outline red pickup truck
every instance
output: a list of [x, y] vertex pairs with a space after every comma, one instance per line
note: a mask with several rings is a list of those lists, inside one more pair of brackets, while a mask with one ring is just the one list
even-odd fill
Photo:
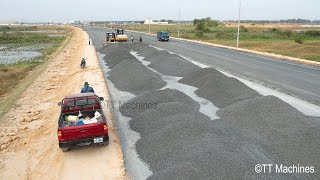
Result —
[[80, 94], [76, 94], [65, 97], [58, 105], [61, 106], [61, 111], [58, 124], [58, 134], [59, 146], [64, 152], [69, 150], [72, 147], [79, 145], [85, 145], [94, 143], [98, 144], [107, 145], [109, 141], [107, 122], [106, 116], [104, 114], [102, 109], [101, 102], [104, 100], [103, 97], [99, 97], [93, 93], [82, 93]]

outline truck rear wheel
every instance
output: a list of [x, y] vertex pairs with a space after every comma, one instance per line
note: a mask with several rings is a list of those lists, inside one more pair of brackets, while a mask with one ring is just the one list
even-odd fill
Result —
[[109, 140], [107, 141], [106, 141], [102, 143], [101, 144], [105, 146], [109, 144]]
[[69, 148], [61, 148], [62, 151], [65, 152], [69, 151]]
[[108, 145], [109, 143], [109, 136], [106, 136], [104, 139], [106, 140], [102, 142], [101, 145]]

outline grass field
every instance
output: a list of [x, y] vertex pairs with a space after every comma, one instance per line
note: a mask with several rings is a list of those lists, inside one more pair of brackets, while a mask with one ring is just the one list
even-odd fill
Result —
[[[243, 24], [240, 29], [240, 42], [239, 47], [247, 49], [284, 55], [299, 58], [311, 60], [320, 62], [320, 27], [308, 28], [295, 24]], [[180, 27], [180, 38], [199, 40], [219, 44], [236, 47], [236, 42], [237, 28], [236, 24], [225, 24], [209, 28], [208, 32], [204, 32], [202, 36], [197, 36], [197, 32], [194, 25], [190, 24], [182, 24]], [[169, 31], [170, 36], [177, 37], [178, 35], [178, 25], [150, 25], [150, 33], [155, 33], [159, 31]], [[149, 32], [149, 25], [133, 24], [129, 25], [112, 25], [115, 27], [121, 27], [126, 29], [144, 32]]]
[[28, 73], [29, 72], [35, 67], [41, 63], [37, 62], [24, 62], [18, 64], [7, 66], [1, 66], [0, 69], [0, 94], [1, 96], [9, 92], [14, 89], [14, 87], [18, 85], [23, 78], [25, 78]]
[[0, 26], [0, 45], [8, 48], [3, 51], [8, 51], [15, 48], [24, 47], [32, 45], [42, 44], [46, 44], [48, 45], [38, 51], [43, 55], [32, 60], [27, 62], [23, 62], [11, 65], [1, 64], [0, 67], [0, 97], [13, 89], [31, 70], [40, 64], [39, 60], [44, 61], [58, 48], [65, 39], [68, 32], [66, 28], [51, 26], [45, 26], [41, 27], [35, 26], [18, 26], [16, 27]]
[[44, 64], [65, 41], [69, 37], [71, 33], [71, 29], [66, 27], [46, 26], [36, 27], [38, 26], [19, 26], [10, 28], [8, 27], [0, 26], [0, 46], [7, 48], [1, 49], [1, 51], [9, 51], [21, 48], [23, 49], [31, 46], [42, 44], [46, 45], [39, 49], [38, 50], [42, 55], [31, 60], [27, 61], [20, 62], [13, 64], [0, 64], [0, 117], [13, 105], [15, 101], [24, 91], [32, 82], [35, 77], [40, 73], [42, 68], [38, 68], [38, 66]]

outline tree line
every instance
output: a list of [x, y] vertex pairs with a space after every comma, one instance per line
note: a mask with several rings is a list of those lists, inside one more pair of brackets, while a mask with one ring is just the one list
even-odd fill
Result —
[[[246, 23], [292, 23], [303, 24], [307, 24], [314, 23], [312, 24], [320, 23], [320, 20], [313, 20], [303, 19], [297, 18], [299, 19], [291, 19], [275, 20], [241, 20], [241, 22]], [[238, 22], [235, 20], [227, 20], [229, 21], [225, 21], [228, 22]]]

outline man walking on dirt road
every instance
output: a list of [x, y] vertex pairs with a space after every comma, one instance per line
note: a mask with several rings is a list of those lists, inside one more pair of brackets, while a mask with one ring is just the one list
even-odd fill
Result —
[[93, 92], [94, 94], [94, 89], [93, 88], [89, 86], [88, 82], [86, 82], [85, 81], [84, 86], [81, 90], [81, 93]]

